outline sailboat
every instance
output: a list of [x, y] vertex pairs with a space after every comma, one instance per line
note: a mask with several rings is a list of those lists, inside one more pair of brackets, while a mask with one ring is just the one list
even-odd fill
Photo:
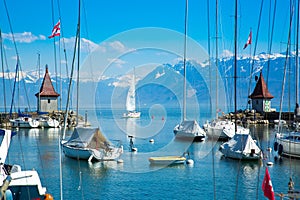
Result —
[[256, 141], [253, 140], [250, 134], [244, 133], [237, 133], [237, 99], [237, 46], [237, 2], [236, 0], [235, 15], [235, 36], [234, 41], [235, 39], [234, 66], [234, 96], [235, 118], [235, 136], [228, 141], [220, 145], [219, 151], [226, 157], [234, 159], [243, 160], [260, 160], [262, 157], [262, 153], [261, 149], [257, 146]]
[[0, 183], [2, 183], [1, 188], [1, 192], [0, 197], [6, 199], [53, 199], [52, 195], [46, 193], [46, 188], [42, 186], [38, 173], [34, 170], [29, 170], [23, 171], [19, 165], [11, 165], [5, 164], [11, 141], [14, 134], [11, 130], [1, 129], [0, 132], [1, 135], [4, 135], [2, 141], [0, 148], [0, 155], [1, 163], [0, 172], [1, 174], [0, 179]]
[[136, 99], [135, 82], [135, 67], [134, 69], [131, 84], [128, 91], [127, 96], [126, 103], [126, 107], [127, 113], [124, 113], [123, 116], [125, 118], [140, 118], [141, 112], [136, 111]]
[[117, 147], [111, 144], [104, 136], [98, 128], [77, 127], [73, 132], [70, 138], [66, 141], [62, 141], [62, 145], [64, 154], [68, 157], [92, 161], [93, 158], [99, 161], [104, 161], [115, 160], [120, 157], [123, 152], [123, 146]]
[[[218, 114], [218, 112], [216, 112], [216, 119], [215, 119], [210, 122], [207, 121], [203, 126], [203, 127], [206, 132], [208, 137], [215, 138], [219, 140], [227, 140], [232, 138], [235, 134], [235, 124], [229, 120], [227, 120], [219, 119]], [[218, 74], [218, 23], [218, 6], [216, 6], [216, 57], [216, 75]], [[237, 132], [240, 133], [244, 133], [248, 134], [249, 133], [249, 129], [247, 129], [241, 126], [237, 126]], [[218, 82], [217, 75], [216, 78], [216, 109], [218, 106]]]
[[[63, 153], [64, 151], [65, 156], [77, 159], [82, 159], [90, 161], [94, 160], [101, 161], [105, 161], [114, 160], [118, 158], [123, 152], [123, 145], [116, 146], [112, 145], [104, 136], [101, 132], [99, 128], [85, 127], [76, 127], [73, 132], [71, 136], [68, 140], [65, 139], [65, 135], [67, 122], [70, 96], [74, 66], [75, 60], [73, 59], [70, 79], [68, 91], [67, 102], [65, 114], [64, 125], [63, 137], [61, 142]], [[79, 7], [78, 22], [76, 36], [76, 46], [74, 50], [74, 56], [77, 48], [78, 57], [77, 86], [77, 116], [78, 114], [78, 110], [79, 76], [79, 69], [80, 47], [80, 0], [79, 1]], [[78, 124], [78, 116], [77, 117], [77, 126]]]
[[184, 58], [183, 62], [184, 66], [183, 65], [184, 71], [183, 96], [183, 119], [181, 123], [175, 126], [174, 130], [173, 131], [177, 139], [184, 139], [197, 141], [201, 141], [206, 137], [206, 133], [199, 125], [196, 120], [187, 120], [186, 117], [186, 53], [187, 33], [187, 26], [188, 6], [188, 0], [186, 0], [185, 17], [185, 24], [184, 45]]

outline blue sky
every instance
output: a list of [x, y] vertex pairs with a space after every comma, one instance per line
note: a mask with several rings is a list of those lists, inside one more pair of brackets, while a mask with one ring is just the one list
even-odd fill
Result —
[[[122, 59], [122, 53], [127, 53], [137, 46], [140, 48], [152, 46], [162, 48], [175, 52], [183, 51], [183, 40], [181, 36], [184, 32], [184, 14], [185, 0], [153, 0], [149, 1], [141, 0], [126, 1], [122, 0], [98, 1], [82, 0], [81, 6], [81, 25], [82, 51], [81, 62], [85, 62], [88, 54], [98, 48], [101, 55], [106, 54], [105, 58], [99, 60], [92, 65], [102, 65], [98, 62], [106, 62], [117, 66], [117, 71], [129, 63]], [[78, 1], [68, 0], [39, 1], [35, 0], [17, 1], [6, 1], [7, 7], [21, 62], [22, 70], [37, 70], [37, 53], [41, 54], [41, 66], [49, 65], [49, 72], [54, 73], [54, 47], [53, 39], [48, 39], [54, 23], [61, 17], [61, 30], [64, 44], [61, 37], [56, 37], [56, 51], [62, 53], [57, 56], [57, 66], [65, 65], [65, 61], [62, 46], [66, 46], [68, 65], [70, 70], [78, 13]], [[252, 52], [256, 38], [261, 1], [257, 0], [239, 1], [238, 34], [238, 48], [239, 54], [249, 55], [250, 51], [249, 46], [245, 51], [243, 48], [251, 27], [253, 32]], [[207, 31], [207, 0], [189, 0], [188, 25], [188, 37], [207, 51], [208, 36]], [[225, 52], [233, 52], [234, 36], [233, 32], [234, 24], [234, 0], [219, 0], [219, 57]], [[277, 4], [275, 27], [272, 52], [283, 52], [286, 48], [289, 20], [290, 1], [280, 0]], [[9, 34], [11, 33], [5, 8], [5, 4], [1, 1], [0, 8], [0, 26], [3, 36], [3, 43], [9, 70], [13, 72], [16, 64], [16, 53]], [[264, 4], [260, 30], [258, 40], [257, 53], [267, 52], [269, 25], [269, 7], [274, 8], [274, 1], [266, 0]], [[211, 48], [214, 55], [215, 49], [215, 1], [209, 1], [210, 13]], [[175, 56], [166, 56], [166, 59], [156, 58], [149, 56], [153, 61], [147, 59], [147, 63], [163, 63], [170, 62]], [[188, 46], [187, 56], [196, 59], [198, 54], [200, 58], [201, 52], [195, 52], [192, 45]], [[157, 28], [165, 30], [163, 34], [156, 35], [151, 32]], [[168, 37], [168, 32], [178, 32], [178, 37]], [[142, 59], [146, 57], [138, 57], [139, 65], [143, 65]], [[152, 40], [144, 41], [148, 39], [147, 35], [151, 35]], [[293, 32], [293, 42], [294, 44], [295, 33]], [[131, 67], [137, 63], [130, 63]], [[61, 39], [60, 46], [57, 40]], [[141, 29], [145, 31], [133, 31]], [[118, 54], [112, 54], [113, 50]], [[134, 33], [139, 33], [138, 37]]]

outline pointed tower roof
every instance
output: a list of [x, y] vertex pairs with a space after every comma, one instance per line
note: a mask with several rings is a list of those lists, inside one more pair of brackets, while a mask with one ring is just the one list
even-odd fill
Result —
[[46, 64], [46, 70], [42, 84], [40, 90], [40, 92], [35, 94], [35, 96], [41, 95], [39, 96], [41, 97], [57, 97], [61, 95], [57, 93], [54, 89], [50, 76], [48, 72], [48, 67]]
[[256, 84], [255, 88], [253, 92], [249, 97], [252, 99], [271, 99], [275, 97], [271, 95], [270, 92], [269, 92], [263, 77], [262, 74], [262, 72], [260, 72], [260, 76]]

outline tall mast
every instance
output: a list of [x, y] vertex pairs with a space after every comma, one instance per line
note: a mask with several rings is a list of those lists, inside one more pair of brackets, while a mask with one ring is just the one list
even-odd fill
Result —
[[[38, 86], [40, 87], [40, 55], [38, 52], [38, 84], [39, 82]], [[38, 93], [38, 106], [37, 111], [39, 112], [41, 107], [40, 104], [40, 90]]]
[[237, 118], [237, 88], [236, 90], [237, 84], [237, 13], [238, 4], [237, 0], [235, 2], [235, 20], [234, 37], [234, 103], [235, 121], [235, 134], [237, 131], [237, 122], [236, 124]]
[[298, 81], [299, 77], [299, 47], [298, 49], [299, 42], [299, 13], [300, 5], [300, 1], [298, 0], [298, 6], [297, 19], [297, 23], [296, 27], [297, 29], [296, 34], [297, 32], [296, 37], [296, 73], [295, 77], [296, 76], [295, 80], [296, 88], [295, 94], [296, 98], [296, 103], [298, 103], [298, 94], [299, 96], [298, 92], [299, 80]]
[[216, 0], [216, 20], [215, 18], [216, 22], [216, 119], [218, 119], [218, 0]]
[[78, 32], [78, 44], [77, 59], [78, 59], [77, 62], [78, 62], [77, 65], [77, 102], [76, 111], [77, 115], [76, 119], [76, 123], [78, 126], [79, 108], [79, 83], [80, 77], [79, 77], [80, 61], [80, 0], [79, 1], [79, 6], [78, 23], [78, 28], [77, 26]]
[[3, 85], [3, 89], [4, 105], [4, 109], [5, 115], [7, 111], [6, 108], [6, 94], [5, 90], [6, 86], [5, 88], [4, 72], [4, 59], [3, 48], [2, 37], [2, 33], [0, 28], [0, 43], [1, 47], [0, 45], [1, 53], [1, 60], [2, 72], [3, 76], [2, 77]]
[[186, 0], [185, 13], [185, 21], [184, 38], [184, 58], [183, 62], [184, 66], [183, 65], [184, 69], [183, 73], [184, 77], [183, 94], [183, 121], [186, 120], [186, 51], [187, 35], [187, 24], [188, 8], [188, 0]]

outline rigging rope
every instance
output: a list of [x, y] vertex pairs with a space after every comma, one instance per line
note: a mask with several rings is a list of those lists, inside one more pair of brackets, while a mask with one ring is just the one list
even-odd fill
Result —
[[[253, 58], [256, 53], [257, 44], [258, 40], [258, 36], [259, 32], [261, 19], [262, 14], [263, 2], [265, 1], [261, 1], [260, 13], [259, 14], [258, 26], [256, 34], [255, 44], [253, 54]], [[248, 96], [250, 96], [250, 92], [251, 88], [252, 78], [254, 65], [254, 61], [252, 61], [252, 65], [249, 80], [250, 78], [249, 82], [248, 91]], [[247, 103], [248, 105], [248, 100]]]
[[[208, 30], [208, 52], [209, 56], [208, 57], [209, 69], [210, 89], [210, 93], [212, 90], [211, 70], [211, 61], [210, 54], [211, 56], [210, 39], [210, 19], [209, 4], [209, 0], [207, 0], [207, 12]], [[213, 140], [214, 142], [214, 131], [213, 133], [212, 144], [211, 149], [212, 147], [212, 160], [213, 180], [213, 191], [214, 199], [216, 199], [216, 194], [215, 177], [215, 164], [214, 155], [215, 157], [214, 145]], [[212, 102], [210, 102], [210, 114], [212, 114]]]

